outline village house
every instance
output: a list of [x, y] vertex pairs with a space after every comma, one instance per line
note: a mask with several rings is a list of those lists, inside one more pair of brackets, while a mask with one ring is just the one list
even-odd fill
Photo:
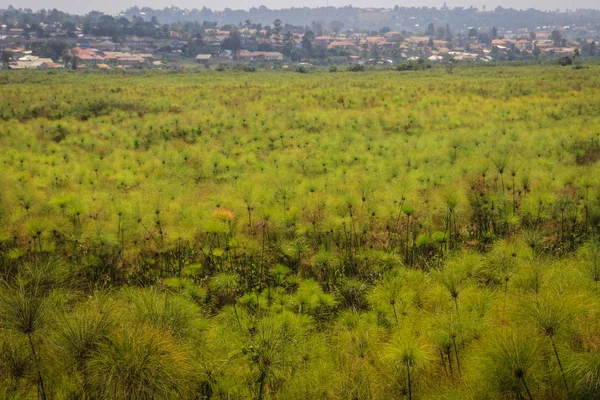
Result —
[[145, 62], [144, 58], [141, 57], [136, 55], [131, 55], [127, 56], [119, 57], [116, 60], [117, 64], [133, 66], [141, 64]]
[[207, 67], [212, 63], [212, 54], [199, 54], [196, 56], [196, 60], [198, 63]]
[[101, 51], [115, 51], [117, 47], [117, 44], [111, 41], [107, 40], [103, 41], [95, 44], [94, 45], [93, 47]]
[[[179, 58], [189, 57], [192, 49], [198, 49], [194, 58], [198, 65], [210, 66], [215, 63], [283, 61], [285, 54], [293, 60], [320, 57], [331, 58], [325, 62], [355, 63], [359, 61], [369, 63], [369, 56], [375, 64], [390, 59], [395, 62], [412, 57], [416, 57], [434, 62], [447, 59], [488, 61], [492, 58], [502, 60], [529, 56], [518, 52], [532, 52], [537, 49], [552, 56], [572, 55], [575, 49], [582, 46], [582, 41], [573, 42], [574, 27], [541, 26], [534, 29], [535, 35], [531, 34], [531, 29], [519, 29], [505, 30], [500, 27], [494, 40], [483, 40], [476, 35], [466, 36], [457, 28], [455, 37], [446, 40], [437, 35], [423, 34], [425, 23], [417, 19], [413, 32], [391, 30], [378, 33], [374, 30], [358, 32], [351, 29], [344, 33], [322, 33], [312, 41], [313, 47], [319, 49], [308, 56], [303, 48], [304, 33], [300, 28], [286, 29], [277, 35], [273, 30], [257, 29], [242, 25], [238, 28], [241, 35], [241, 49], [232, 54], [231, 50], [224, 50], [224, 42], [232, 32], [219, 27], [204, 29], [202, 36], [203, 45], [189, 45], [190, 35], [179, 31], [169, 31], [168, 36], [144, 37], [128, 35], [119, 41], [108, 35], [98, 36], [84, 31], [79, 27], [67, 31], [58, 24], [45, 24], [39, 28], [47, 33], [38, 38], [31, 36], [30, 28], [23, 30], [21, 26], [4, 26], [1, 45], [12, 52], [14, 68], [40, 68], [51, 67], [54, 63], [37, 60], [16, 60], [25, 56], [25, 49], [34, 48], [27, 43], [42, 42], [59, 34], [70, 34], [69, 43], [77, 42], [77, 47], [70, 53], [80, 59], [78, 65], [92, 67], [104, 64], [112, 68], [118, 66], [152, 66], [153, 54], [163, 55], [166, 51], [182, 54], [171, 62], [180, 63]], [[559, 46], [555, 47], [556, 42], [550, 39], [554, 30], [562, 32], [564, 37]], [[15, 55], [14, 48], [21, 48], [21, 53]], [[397, 25], [390, 24], [391, 28], [399, 29]], [[478, 32], [485, 33], [484, 27]]]
[[444, 60], [444, 57], [443, 57], [439, 55], [430, 55], [432, 56], [428, 57], [428, 60], [434, 62], [440, 62]]
[[524, 39], [521, 39], [514, 42], [515, 48], [519, 49], [521, 51], [533, 51], [534, 47], [532, 41]]
[[246, 50], [241, 50], [237, 55], [238, 59], [242, 60], [251, 61], [272, 61], [283, 60], [283, 54], [278, 52], [272, 52], [260, 51], [250, 52]]
[[418, 46], [426, 46], [429, 41], [429, 37], [425, 36], [412, 36], [407, 38], [406, 37], [406, 41], [409, 45]]
[[9, 68], [14, 70], [35, 69], [61, 68], [63, 66], [56, 63], [50, 58], [43, 58], [35, 56], [30, 55], [26, 55], [11, 63], [9, 63]]
[[327, 49], [332, 49], [345, 50], [356, 49], [356, 45], [352, 42], [348, 41], [333, 41], [327, 45]]
[[384, 37], [387, 39], [385, 40], [394, 41], [401, 41], [403, 38], [403, 36], [401, 32], [391, 31], [386, 33], [385, 32]]
[[334, 38], [330, 36], [326, 35], [321, 35], [323, 36], [319, 36], [314, 39], [313, 44], [316, 47], [325, 47], [334, 40]]

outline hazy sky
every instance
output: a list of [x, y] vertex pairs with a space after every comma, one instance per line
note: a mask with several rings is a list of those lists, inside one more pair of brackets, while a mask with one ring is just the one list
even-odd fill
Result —
[[[11, 5], [17, 8], [31, 8], [35, 10], [43, 8], [49, 9], [56, 8], [63, 11], [74, 13], [84, 13], [94, 10], [102, 11], [108, 13], [116, 13], [134, 5], [158, 8], [169, 7], [173, 5], [183, 8], [201, 8], [205, 6], [214, 10], [221, 10], [226, 7], [233, 9], [246, 9], [263, 5], [272, 9], [295, 7], [316, 7], [329, 5], [334, 6], [343, 6], [351, 4], [356, 7], [392, 7], [396, 5], [403, 6], [432, 6], [441, 7], [445, 0], [427, 0], [423, 1], [413, 0], [306, 0], [299, 1], [289, 0], [207, 0], [200, 2], [193, 0], [114, 0], [92, 1], [58, 0], [0, 0], [0, 8], [5, 8]], [[446, 0], [448, 6], [473, 6], [481, 9], [484, 4], [490, 9], [499, 5], [506, 8], [512, 7], [519, 9], [533, 8], [545, 10], [580, 8], [600, 8], [600, 0], [499, 0], [495, 1], [485, 0], [468, 1], [464, 0]]]

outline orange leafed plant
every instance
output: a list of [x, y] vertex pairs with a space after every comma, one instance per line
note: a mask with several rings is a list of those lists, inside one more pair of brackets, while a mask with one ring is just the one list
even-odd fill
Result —
[[234, 216], [234, 212], [230, 209], [226, 208], [216, 208], [212, 213], [215, 217], [224, 222], [228, 222], [233, 220]]

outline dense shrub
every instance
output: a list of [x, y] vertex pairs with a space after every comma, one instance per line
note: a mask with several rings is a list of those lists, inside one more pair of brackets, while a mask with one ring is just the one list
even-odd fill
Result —
[[348, 71], [353, 72], [361, 72], [365, 71], [365, 66], [361, 64], [355, 64], [349, 67], [348, 66]]

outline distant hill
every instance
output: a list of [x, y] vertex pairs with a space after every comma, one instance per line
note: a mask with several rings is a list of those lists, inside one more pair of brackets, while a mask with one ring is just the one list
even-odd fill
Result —
[[[167, 24], [200, 23], [206, 26], [245, 26], [260, 29], [273, 26], [277, 19], [282, 31], [310, 29], [318, 34], [335, 31], [403, 31], [418, 34], [426, 33], [431, 23], [436, 27], [443, 27], [457, 34], [466, 34], [470, 28], [488, 31], [495, 27], [500, 34], [526, 33], [532, 30], [550, 31], [555, 28], [561, 30], [569, 37], [596, 38], [600, 37], [600, 10], [579, 10], [561, 12], [530, 9], [520, 10], [498, 7], [492, 10], [480, 9], [474, 7], [464, 8], [407, 7], [381, 8], [332, 7], [308, 8], [271, 9], [263, 6], [246, 10], [232, 10], [214, 11], [205, 7], [201, 9], [183, 9], [175, 7], [160, 9], [133, 7], [113, 16], [115, 21], [120, 20], [124, 25], [147, 23], [155, 27]], [[28, 32], [47, 25], [67, 24], [66, 30], [74, 30], [75, 26], [83, 26], [92, 24], [100, 20], [105, 14], [95, 10], [85, 15], [73, 15], [55, 9], [34, 11], [27, 9], [17, 9], [10, 6], [6, 9], [0, 9], [0, 21], [4, 30], [11, 28], [23, 28]]]
[[437, 8], [421, 7], [370, 8], [340, 7], [272, 9], [263, 6], [258, 8], [252, 8], [247, 11], [226, 9], [222, 11], [214, 11], [207, 8], [189, 10], [173, 7], [160, 10], [146, 7], [132, 7], [121, 14], [131, 20], [135, 16], [149, 20], [154, 16], [162, 23], [171, 23], [185, 21], [214, 21], [220, 25], [250, 22], [255, 24], [270, 25], [278, 18], [284, 24], [305, 26], [315, 22], [326, 26], [335, 20], [343, 23], [345, 29], [370, 30], [379, 30], [385, 26], [398, 31], [404, 30], [412, 32], [424, 31], [429, 23], [433, 23], [437, 26], [448, 24], [450, 28], [457, 32], [465, 32], [469, 27], [488, 28], [495, 26], [504, 30], [531, 29], [546, 26], [557, 26], [561, 27], [573, 25], [595, 27], [597, 32], [600, 28], [600, 10], [578, 10], [571, 12], [550, 12], [531, 9], [527, 10], [518, 10], [499, 7], [493, 10], [486, 10], [474, 8]]

